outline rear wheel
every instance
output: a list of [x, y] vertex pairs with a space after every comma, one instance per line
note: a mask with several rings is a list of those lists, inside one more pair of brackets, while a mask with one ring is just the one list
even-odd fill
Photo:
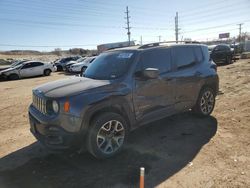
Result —
[[63, 71], [63, 67], [60, 65], [57, 66], [57, 71]]
[[45, 71], [44, 69], [44, 74], [45, 76], [49, 76], [51, 74], [51, 70], [47, 69]]
[[214, 108], [215, 102], [215, 96], [214, 92], [211, 88], [207, 87], [206, 87], [202, 89], [199, 95], [198, 99], [194, 108], [193, 109], [194, 112], [199, 115], [203, 116], [207, 116], [211, 114]]
[[16, 74], [11, 74], [11, 76], [10, 74], [8, 78], [11, 80], [15, 80], [19, 79], [19, 76]]
[[118, 114], [109, 112], [100, 115], [93, 120], [87, 137], [87, 146], [88, 150], [91, 154], [97, 158], [103, 159], [104, 158], [108, 158], [116, 154], [121, 150], [125, 140], [127, 132], [127, 128], [126, 121]]
[[227, 64], [231, 64], [232, 62], [231, 58], [228, 56], [227, 55], [225, 62]]

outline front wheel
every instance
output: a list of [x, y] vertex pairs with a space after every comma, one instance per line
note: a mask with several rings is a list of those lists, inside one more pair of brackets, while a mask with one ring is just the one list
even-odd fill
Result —
[[20, 77], [16, 74], [12, 74], [7, 77], [11, 80], [18, 80], [19, 78]]
[[121, 150], [125, 140], [127, 132], [127, 127], [126, 122], [123, 117], [118, 114], [109, 112], [100, 115], [95, 118], [92, 122], [90, 126], [91, 126], [87, 137], [87, 148], [90, 153], [97, 158], [101, 159], [108, 158], [116, 154]]
[[232, 58], [228, 56], [227, 55], [225, 62], [227, 64], [231, 64], [232, 62]]
[[202, 89], [199, 95], [198, 99], [194, 108], [193, 109], [194, 112], [199, 115], [203, 116], [207, 116], [211, 114], [214, 108], [215, 102], [215, 96], [214, 92], [211, 88], [207, 87], [206, 87]]
[[47, 69], [44, 71], [44, 75], [47, 76], [49, 76], [51, 74], [51, 70]]

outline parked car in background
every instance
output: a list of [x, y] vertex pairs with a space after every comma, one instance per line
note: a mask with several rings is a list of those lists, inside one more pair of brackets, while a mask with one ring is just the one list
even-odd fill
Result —
[[91, 56], [93, 57], [86, 57], [84, 61], [71, 65], [69, 69], [69, 72], [74, 73], [82, 73], [86, 70], [89, 65], [90, 64], [95, 60], [96, 56]]
[[218, 91], [219, 83], [215, 64], [210, 60], [207, 46], [198, 44], [180, 44], [162, 45], [158, 43], [118, 49], [105, 52], [99, 55], [86, 70], [83, 77], [77, 77], [51, 82], [35, 88], [33, 91], [33, 101], [29, 108], [29, 114], [31, 131], [36, 138], [47, 147], [53, 150], [59, 150], [73, 148], [81, 150], [87, 149], [91, 154], [97, 158], [107, 158], [112, 156], [121, 151], [129, 132], [140, 126], [166, 117], [175, 114], [190, 110], [191, 109], [200, 116], [208, 116], [212, 113], [215, 103], [215, 99]]
[[65, 73], [66, 72], [70, 72], [69, 69], [71, 65], [82, 62], [86, 59], [86, 57], [83, 57], [79, 58], [79, 59], [75, 61], [71, 61], [67, 63], [66, 64], [64, 68]]
[[221, 44], [217, 45], [212, 45], [208, 46], [208, 47], [210, 54], [211, 59], [217, 64], [224, 63], [224, 64], [228, 64], [232, 63], [233, 54], [233, 50], [231, 49], [229, 45], [224, 44]]
[[68, 57], [62, 58], [56, 61], [55, 64], [57, 68], [57, 71], [63, 71], [64, 68], [66, 64], [70, 61], [74, 61], [82, 57], [80, 56], [72, 56]]
[[2, 71], [0, 71], [0, 76], [7, 79], [14, 80], [21, 78], [30, 77], [41, 75], [49, 76], [51, 73], [52, 72], [56, 71], [57, 68], [51, 63], [46, 63], [38, 61], [27, 61], [20, 64]]

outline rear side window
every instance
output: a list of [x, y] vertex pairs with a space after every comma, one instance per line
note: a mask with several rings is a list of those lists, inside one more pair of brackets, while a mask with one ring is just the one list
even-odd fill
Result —
[[197, 47], [199, 46], [193, 48], [196, 62], [202, 62], [204, 59], [203, 54], [201, 48], [202, 47]]
[[141, 66], [143, 70], [147, 68], [154, 68], [159, 69], [159, 72], [162, 73], [167, 72], [171, 70], [171, 53], [170, 49], [152, 49], [154, 50], [147, 51], [142, 54], [140, 60]]
[[43, 63], [39, 62], [34, 62], [33, 64], [32, 62], [32, 67], [35, 67], [45, 65]]
[[178, 69], [184, 68], [188, 66], [188, 67], [195, 64], [196, 63], [196, 59], [195, 54], [193, 48], [189, 47], [176, 47], [178, 48], [174, 48], [174, 61]]
[[22, 68], [23, 69], [25, 69], [33, 67], [32, 64], [33, 63], [29, 63], [25, 64]]

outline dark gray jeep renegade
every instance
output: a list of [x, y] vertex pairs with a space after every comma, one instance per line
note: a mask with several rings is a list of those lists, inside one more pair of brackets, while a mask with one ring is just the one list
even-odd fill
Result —
[[210, 60], [207, 46], [198, 44], [168, 44], [154, 43], [147, 45], [116, 49], [100, 54], [87, 69], [81, 77], [75, 77], [52, 82], [39, 86], [33, 90], [33, 102], [29, 108], [29, 114], [31, 131], [38, 140], [50, 149], [59, 150], [72, 148], [81, 150], [85, 148], [93, 155], [98, 158], [105, 158], [110, 157], [120, 151], [130, 131], [144, 124], [181, 112], [191, 110], [202, 116], [208, 116], [213, 110], [215, 103], [215, 97], [218, 91], [218, 76], [216, 70], [216, 65]]

